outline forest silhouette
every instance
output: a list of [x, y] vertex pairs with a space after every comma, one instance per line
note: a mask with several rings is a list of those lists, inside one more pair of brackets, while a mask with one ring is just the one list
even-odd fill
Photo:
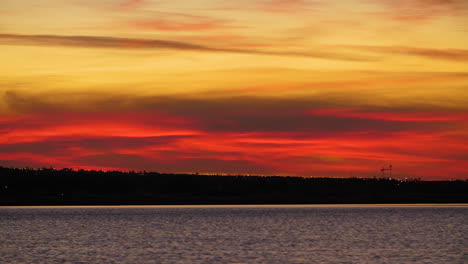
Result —
[[305, 177], [222, 175], [174, 174], [151, 172], [136, 172], [81, 170], [45, 168], [41, 169], [0, 167], [0, 205], [136, 205], [221, 204], [343, 204], [356, 203], [360, 204], [389, 203], [468, 203], [468, 181], [459, 180], [451, 181], [422, 181], [418, 179], [402, 180], [387, 178], [309, 178]]

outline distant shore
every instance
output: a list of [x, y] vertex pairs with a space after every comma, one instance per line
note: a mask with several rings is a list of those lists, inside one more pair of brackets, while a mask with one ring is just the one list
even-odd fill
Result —
[[468, 203], [468, 180], [442, 181], [401, 180], [386, 178], [313, 178], [270, 176], [229, 176], [186, 174], [165, 174], [153, 172], [124, 172], [114, 171], [110, 172], [66, 169], [59, 170], [51, 169], [25, 169], [0, 167], [0, 206], [23, 206], [78, 205], [85, 206], [100, 205], [104, 206], [121, 205], [219, 205], [271, 205], [356, 204], [441, 204]]

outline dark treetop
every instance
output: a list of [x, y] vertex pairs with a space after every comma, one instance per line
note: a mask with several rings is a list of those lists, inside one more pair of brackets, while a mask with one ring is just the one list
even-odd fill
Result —
[[329, 203], [468, 203], [468, 181], [431, 181], [409, 180], [403, 181], [385, 178], [313, 178], [268, 176], [233, 176], [182, 174], [164, 174], [152, 172], [126, 172], [112, 171], [108, 172], [64, 169], [60, 170], [50, 169], [24, 169], [0, 167], [0, 205], [105, 205], [211, 204], [306, 204]]

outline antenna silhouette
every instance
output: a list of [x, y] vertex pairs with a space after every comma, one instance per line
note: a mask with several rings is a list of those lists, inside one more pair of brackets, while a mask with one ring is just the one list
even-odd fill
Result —
[[385, 171], [389, 171], [390, 177], [391, 179], [392, 175], [392, 170], [393, 166], [390, 164], [388, 168], [384, 167], [382, 167], [381, 171], [380, 169], [383, 179], [385, 175]]

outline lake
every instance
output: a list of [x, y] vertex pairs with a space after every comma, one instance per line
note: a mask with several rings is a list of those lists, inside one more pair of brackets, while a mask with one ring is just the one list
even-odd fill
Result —
[[0, 263], [191, 263], [387, 263], [468, 263], [468, 204], [457, 205], [316, 205], [256, 206], [186, 206], [58, 207], [0, 207]]

